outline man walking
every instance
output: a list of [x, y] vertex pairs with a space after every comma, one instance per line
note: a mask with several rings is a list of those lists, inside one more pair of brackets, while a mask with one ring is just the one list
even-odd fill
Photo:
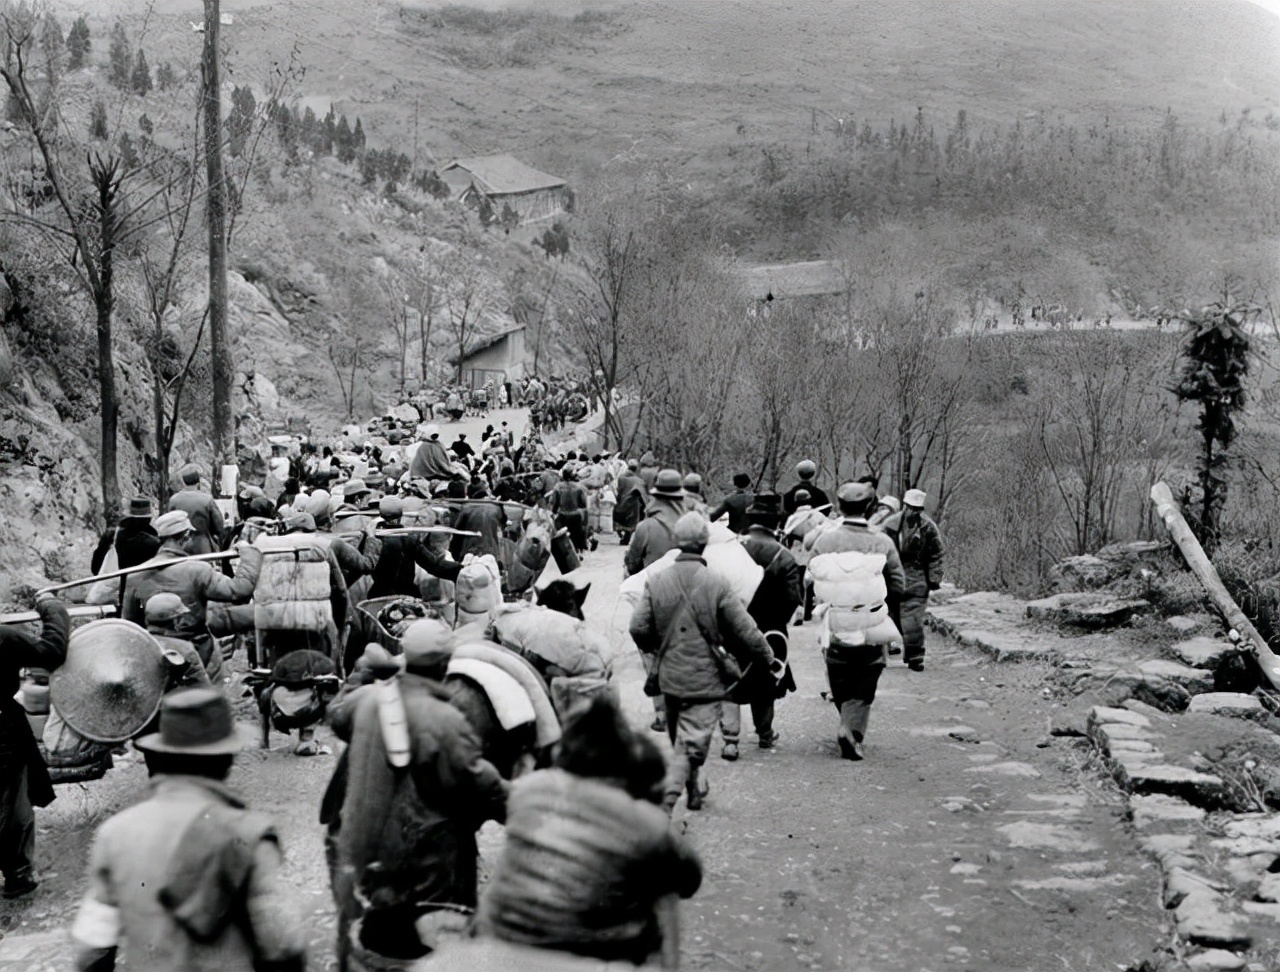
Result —
[[[879, 679], [887, 662], [887, 646], [830, 644], [825, 648], [824, 655], [832, 700], [840, 714], [841, 725], [837, 735], [841, 754], [845, 759], [860, 760], [864, 758], [863, 743]], [[818, 533], [812, 544], [813, 561], [822, 555], [852, 552], [884, 556], [882, 571], [890, 606], [901, 598], [905, 585], [902, 565], [891, 539], [869, 528], [867, 517], [876, 507], [876, 491], [869, 483], [844, 483], [837, 492], [837, 502], [843, 519], [839, 527]]]
[[210, 553], [219, 549], [219, 543], [225, 528], [221, 511], [211, 494], [200, 489], [200, 468], [193, 464], [188, 464], [179, 472], [184, 487], [171, 497], [168, 506], [169, 511], [181, 511], [186, 513], [191, 523], [193, 533], [187, 553], [194, 554]]
[[87, 890], [72, 928], [78, 972], [112, 972], [122, 945], [129, 968], [206, 972], [260, 969], [300, 972], [305, 969], [304, 927], [277, 877], [283, 857], [271, 821], [246, 809], [243, 801], [224, 785], [237, 753], [246, 746], [248, 735], [236, 727], [230, 704], [220, 690], [193, 687], [168, 694], [161, 703], [159, 731], [134, 742], [144, 754], [152, 780], [148, 799], [108, 819], [97, 832], [90, 858]]
[[[680, 473], [672, 468], [658, 472], [650, 491], [650, 500], [645, 512], [645, 517], [636, 528], [631, 538], [624, 560], [624, 572], [627, 577], [638, 573], [659, 559], [675, 546], [674, 533], [675, 525], [684, 513], [685, 494]], [[667, 725], [663, 695], [653, 696], [654, 718], [650, 728], [656, 732], [666, 731]], [[650, 655], [641, 654], [647, 673], [651, 671], [653, 660]]]
[[[746, 610], [761, 632], [765, 633], [777, 659], [785, 663], [787, 650], [786, 632], [791, 618], [804, 598], [803, 571], [793, 554], [778, 541], [777, 534], [783, 515], [780, 495], [760, 494], [746, 512], [748, 527], [741, 544], [755, 562], [764, 568], [764, 577]], [[760, 749], [772, 750], [780, 736], [773, 726], [775, 703], [780, 694], [796, 689], [794, 678], [788, 669], [780, 684], [769, 672], [753, 665], [745, 674], [734, 696], [723, 704], [720, 724], [724, 742], [721, 757], [730, 761], [738, 759], [741, 728], [741, 704], [749, 705]]]
[[923, 622], [929, 594], [939, 588], [943, 574], [944, 549], [939, 529], [935, 521], [924, 513], [926, 494], [917, 488], [904, 492], [902, 511], [882, 522], [881, 529], [894, 543], [901, 558], [906, 580], [906, 589], [897, 609], [896, 621], [902, 634], [904, 661], [912, 671], [922, 671], [924, 666], [925, 642]]
[[[427, 902], [474, 907], [477, 901], [477, 831], [485, 821], [505, 819], [507, 788], [494, 766], [483, 758], [478, 738], [441, 683], [451, 655], [450, 631], [441, 621], [424, 620], [413, 623], [402, 638], [405, 673], [395, 676], [394, 687], [373, 684], [379, 673], [371, 667], [330, 706], [330, 722], [336, 734], [348, 743], [324, 801], [337, 811], [330, 822], [335, 856], [334, 891], [339, 907], [339, 966], [346, 968], [347, 931], [356, 917], [362, 917], [362, 940], [384, 955], [412, 958], [419, 947], [412, 925]], [[388, 748], [395, 735], [384, 726], [388, 711], [397, 710], [407, 763], [393, 762]], [[399, 695], [399, 703], [388, 708], [387, 688]], [[363, 910], [357, 892], [370, 904]]]
[[708, 514], [708, 518], [714, 523], [727, 513], [729, 529], [738, 535], [746, 532], [748, 524], [746, 513], [753, 500], [753, 495], [749, 490], [751, 483], [750, 475], [738, 472], [733, 478], [734, 491], [723, 498]]
[[821, 510], [829, 506], [830, 501], [825, 491], [818, 487], [814, 481], [817, 471], [817, 466], [812, 460], [806, 459], [797, 464], [796, 473], [799, 480], [783, 497], [783, 505], [785, 512], [789, 515], [795, 513], [799, 505], [797, 495], [801, 490], [809, 493], [809, 504], [815, 508]]
[[649, 579], [630, 623], [630, 633], [642, 653], [653, 657], [653, 677], [665, 702], [667, 728], [674, 750], [665, 787], [664, 806], [669, 812], [685, 791], [688, 810], [700, 810], [709, 788], [701, 773], [722, 703], [749, 663], [771, 670], [775, 658], [766, 640], [727, 581], [711, 573], [701, 555], [709, 539], [709, 525], [704, 516], [690, 512], [677, 520], [672, 539], [681, 552], [673, 565]]
[[16, 625], [0, 625], [0, 871], [4, 878], [3, 898], [12, 899], [31, 893], [39, 886], [33, 872], [36, 831], [33, 806], [46, 807], [55, 797], [50, 778], [23, 706], [15, 697], [19, 687], [19, 673], [22, 668], [56, 669], [64, 662], [70, 629], [70, 618], [62, 602], [52, 597], [37, 599], [36, 609], [42, 623], [39, 637]]

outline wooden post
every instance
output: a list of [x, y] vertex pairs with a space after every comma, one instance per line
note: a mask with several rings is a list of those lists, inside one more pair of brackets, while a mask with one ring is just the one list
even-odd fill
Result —
[[204, 83], [204, 113], [207, 180], [207, 218], [209, 261], [209, 322], [212, 365], [214, 470], [234, 462], [234, 427], [231, 397], [234, 380], [228, 324], [226, 210], [226, 192], [223, 169], [220, 76], [219, 64], [220, 0], [204, 0], [204, 46], [202, 60], [202, 75]]
[[1158, 513], [1189, 566], [1201, 583], [1226, 621], [1240, 636], [1242, 641], [1254, 656], [1263, 675], [1273, 688], [1280, 690], [1280, 658], [1274, 653], [1230, 594], [1179, 510], [1168, 486], [1161, 481], [1152, 486], [1150, 495]]

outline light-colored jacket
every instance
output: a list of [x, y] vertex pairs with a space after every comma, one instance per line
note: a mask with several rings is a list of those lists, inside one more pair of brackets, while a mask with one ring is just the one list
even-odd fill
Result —
[[[90, 858], [88, 888], [71, 932], [83, 952], [120, 946], [124, 968], [192, 972], [253, 972], [256, 952], [257, 959], [277, 962], [301, 955], [305, 951], [304, 925], [276, 877], [283, 856], [274, 832], [265, 817], [245, 810], [242, 802], [222, 784], [193, 776], [158, 776], [148, 799], [109, 818], [97, 832]], [[187, 928], [201, 928], [197, 937]], [[239, 889], [227, 895], [227, 886]]]

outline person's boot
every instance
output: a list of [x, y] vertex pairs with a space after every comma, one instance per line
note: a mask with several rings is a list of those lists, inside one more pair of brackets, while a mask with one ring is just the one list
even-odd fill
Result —
[[770, 750], [775, 747], [781, 734], [775, 730], [771, 730], [767, 733], [759, 736], [759, 748], [763, 750]]
[[8, 899], [14, 899], [25, 896], [35, 891], [40, 883], [35, 879], [31, 868], [25, 868], [5, 878], [3, 898]]
[[691, 767], [689, 777], [686, 783], [687, 807], [688, 811], [700, 811], [703, 807], [704, 801], [709, 792], [710, 787], [708, 782], [701, 777], [701, 767]]
[[662, 713], [655, 713], [654, 718], [649, 727], [653, 732], [664, 733], [667, 731], [667, 725], [665, 717]]
[[862, 761], [865, 757], [861, 742], [854, 737], [855, 736], [842, 726], [838, 733], [838, 742], [842, 758], [853, 761]]
[[727, 761], [736, 761], [739, 757], [739, 749], [737, 741], [726, 741], [721, 751], [721, 758]]
[[314, 756], [319, 754], [320, 750], [319, 744], [314, 738], [314, 728], [308, 727], [299, 730], [299, 737], [294, 749], [295, 755], [304, 756]]

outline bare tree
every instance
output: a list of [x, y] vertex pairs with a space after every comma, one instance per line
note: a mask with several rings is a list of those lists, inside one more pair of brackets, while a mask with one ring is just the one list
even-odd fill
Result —
[[496, 293], [485, 269], [474, 254], [455, 249], [446, 257], [444, 299], [448, 315], [447, 322], [456, 356], [456, 382], [462, 384], [467, 352], [475, 337], [480, 323], [496, 302]]
[[58, 109], [56, 70], [40, 67], [42, 8], [35, 3], [8, 3], [0, 9], [0, 27], [3, 31], [4, 58], [0, 73], [19, 115], [19, 129], [33, 141], [35, 152], [31, 168], [11, 179], [11, 195], [0, 218], [36, 230], [57, 246], [94, 305], [97, 340], [97, 371], [100, 399], [100, 460], [103, 504], [108, 521], [113, 521], [120, 508], [117, 435], [119, 411], [114, 355], [113, 317], [115, 306], [116, 253], [119, 247], [146, 227], [145, 215], [154, 195], [145, 191], [132, 199], [126, 195], [126, 182], [143, 174], [143, 168], [127, 169], [123, 159], [113, 152], [86, 154], [84, 170], [68, 166], [64, 153], [70, 138], [63, 132]]
[[578, 292], [576, 303], [568, 315], [569, 335], [577, 351], [584, 356], [593, 392], [600, 399], [603, 413], [602, 448], [607, 449], [611, 439], [621, 445], [624, 435], [620, 419], [614, 409], [615, 393], [623, 376], [626, 337], [624, 311], [628, 304], [640, 250], [634, 229], [624, 226], [618, 211], [611, 210], [579, 240], [578, 253], [588, 281]]

